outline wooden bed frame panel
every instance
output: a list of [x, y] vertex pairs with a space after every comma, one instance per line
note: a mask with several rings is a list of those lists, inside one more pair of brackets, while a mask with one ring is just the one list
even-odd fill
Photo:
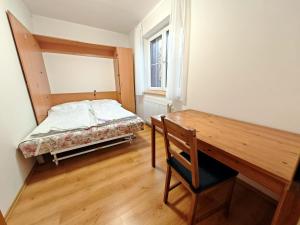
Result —
[[[135, 96], [134, 83], [133, 60], [132, 50], [128, 48], [122, 48], [81, 42], [52, 37], [31, 34], [8, 10], [7, 14], [17, 50], [27, 88], [31, 101], [37, 123], [40, 124], [46, 117], [51, 106], [68, 102], [84, 100], [109, 99], [117, 100], [128, 110], [135, 113]], [[116, 91], [106, 92], [67, 93], [51, 94], [49, 83], [43, 58], [42, 52], [47, 52], [89, 56], [107, 58], [112, 58], [114, 61], [114, 66], [116, 81]]]
[[116, 56], [115, 54], [116, 59], [114, 61], [114, 68], [118, 68], [116, 76], [116, 82], [120, 82], [119, 83], [117, 87], [117, 92], [119, 88], [119, 91], [120, 95], [119, 96], [121, 102], [125, 109], [126, 109], [134, 113], [136, 112], [135, 97], [135, 86], [133, 63], [133, 56], [132, 49], [128, 48], [119, 48], [119, 46], [116, 50]]
[[23, 73], [29, 94], [37, 123], [42, 122], [47, 116], [48, 111], [51, 105], [50, 100], [50, 88], [46, 71], [43, 59], [42, 52], [37, 42], [31, 33], [7, 10], [7, 14], [12, 32], [21, 65], [22, 67]]
[[76, 41], [59, 38], [45, 36], [39, 35], [34, 34], [33, 36], [37, 41], [40, 47], [43, 52], [55, 53], [68, 54], [76, 55], [89, 56], [107, 58], [114, 58], [114, 54], [116, 50], [116, 48], [115, 47], [96, 44], [87, 43]]
[[50, 97], [52, 106], [69, 102], [85, 100], [92, 100], [105, 99], [109, 99], [118, 100], [116, 91], [111, 91], [113, 92], [96, 92], [76, 93], [69, 93], [55, 94], [51, 94]]

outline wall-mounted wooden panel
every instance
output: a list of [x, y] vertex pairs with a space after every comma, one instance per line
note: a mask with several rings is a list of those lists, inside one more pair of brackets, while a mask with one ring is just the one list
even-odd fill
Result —
[[[119, 67], [118, 60], [116, 57], [113, 62], [114, 66], [115, 81], [115, 85], [117, 93], [118, 100], [121, 102], [121, 93], [120, 82], [120, 78]], [[115, 54], [115, 58], [116, 56], [118, 54]]]
[[[86, 43], [58, 38], [36, 35], [32, 35], [12, 14], [7, 12], [13, 34], [26, 83], [30, 96], [36, 119], [38, 123], [42, 122], [46, 117], [51, 106], [63, 103], [74, 101], [100, 99], [115, 99], [122, 103], [123, 107], [130, 111], [135, 112], [135, 95], [134, 84], [133, 59], [132, 50], [128, 48], [123, 48]], [[117, 91], [107, 92], [74, 93], [60, 94], [51, 94], [43, 58], [42, 52], [59, 53], [66, 54], [90, 56], [114, 59], [114, 66], [116, 77], [116, 87]]]
[[34, 35], [34, 36], [43, 52], [55, 53], [70, 54], [75, 55], [92, 56], [96, 57], [113, 58], [116, 49], [115, 47], [95, 44], [86, 43], [82, 42], [63, 39], [39, 35]]
[[117, 63], [118, 67], [119, 81], [121, 97], [121, 102], [124, 108], [125, 108], [130, 111], [135, 113], [135, 92], [134, 81], [133, 60], [133, 56], [132, 49], [128, 48], [120, 48], [118, 47], [116, 51], [116, 57], [117, 61], [114, 63]]
[[118, 100], [116, 91], [111, 91], [113, 92], [98, 92], [74, 93], [69, 93], [55, 94], [51, 94], [50, 99], [51, 97], [51, 100], [52, 106], [69, 102], [85, 100], [90, 100], [105, 99], [109, 99]]
[[49, 94], [50, 96], [50, 89], [45, 67], [43, 59], [41, 50], [38, 43], [30, 32], [9, 12], [7, 12], [8, 17], [19, 57], [27, 87], [31, 100], [32, 105], [34, 110], [35, 116], [37, 123], [42, 122], [46, 117], [51, 104], [50, 103]]

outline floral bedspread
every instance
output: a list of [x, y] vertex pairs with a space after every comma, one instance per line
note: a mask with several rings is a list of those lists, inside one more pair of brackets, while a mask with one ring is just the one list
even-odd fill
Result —
[[33, 157], [54, 151], [70, 148], [86, 144], [91, 144], [98, 141], [111, 138], [136, 132], [144, 129], [144, 123], [142, 119], [137, 117], [129, 120], [114, 122], [104, 126], [97, 126], [86, 129], [77, 130], [60, 133], [42, 137], [32, 138], [27, 138], [26, 140], [19, 144], [19, 148], [23, 154], [25, 158]]

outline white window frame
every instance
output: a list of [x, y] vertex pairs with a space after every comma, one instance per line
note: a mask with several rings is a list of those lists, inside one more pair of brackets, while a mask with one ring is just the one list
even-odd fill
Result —
[[[167, 81], [166, 72], [167, 68], [166, 67], [167, 63], [166, 62], [166, 53], [167, 55], [166, 49], [167, 51], [166, 44], [166, 37], [167, 35], [166, 34], [169, 29], [169, 26], [167, 26], [146, 40], [145, 49], [146, 47], [145, 55], [145, 59], [147, 70], [147, 78], [148, 86], [147, 84], [149, 90], [160, 90], [165, 91], [166, 89], [166, 79]], [[151, 50], [150, 52], [151, 41], [152, 41], [161, 35], [162, 37], [162, 46], [165, 46], [163, 47], [162, 58], [162, 74], [161, 87], [151, 87]]]

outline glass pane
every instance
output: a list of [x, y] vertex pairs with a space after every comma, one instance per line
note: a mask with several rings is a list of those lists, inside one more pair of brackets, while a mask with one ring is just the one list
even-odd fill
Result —
[[151, 62], [151, 87], [161, 87], [161, 81], [162, 73], [161, 69], [162, 57], [162, 36], [160, 36], [150, 42], [150, 46]]
[[158, 76], [157, 80], [158, 78], [157, 83], [157, 87], [161, 87], [162, 75], [162, 64], [157, 64], [157, 72], [158, 75], [157, 78]]
[[157, 42], [156, 55], [157, 59], [156, 63], [161, 63], [162, 61], [162, 36], [160, 36], [157, 38]]
[[153, 64], [155, 65], [151, 65], [151, 87], [161, 87], [161, 64]]
[[168, 49], [169, 45], [168, 47], [169, 43], [169, 31], [170, 30], [166, 31], [166, 61], [165, 72], [166, 76], [165, 81], [165, 85], [167, 88], [168, 74], [168, 62], [169, 58], [168, 53], [169, 47]]
[[157, 73], [157, 66], [155, 65], [151, 65], [151, 87], [156, 87], [156, 83]]
[[156, 48], [157, 44], [156, 39], [152, 41], [151, 42], [150, 46], [151, 56], [151, 64], [155, 64], [156, 62]]

